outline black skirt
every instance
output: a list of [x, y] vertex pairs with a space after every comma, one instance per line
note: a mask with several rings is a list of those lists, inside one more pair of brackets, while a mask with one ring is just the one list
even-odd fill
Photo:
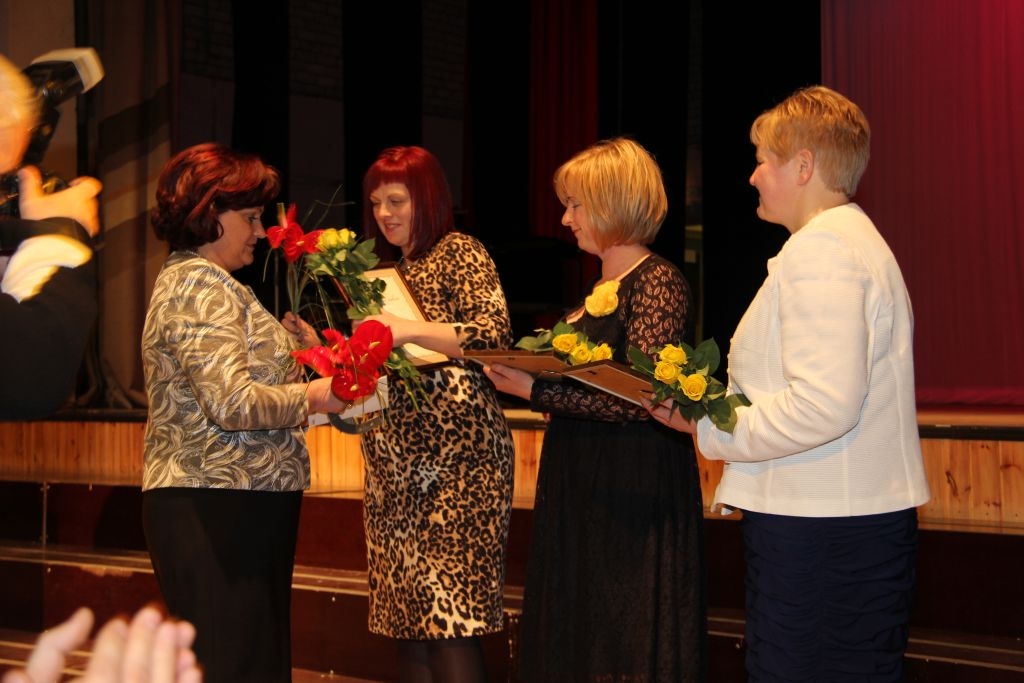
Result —
[[913, 509], [876, 515], [830, 518], [813, 518], [772, 515], [744, 511], [741, 523], [745, 545], [746, 565], [746, 666], [750, 681], [898, 682], [902, 680], [903, 657], [908, 637], [917, 543], [917, 512]]
[[690, 436], [644, 422], [614, 423], [556, 417], [552, 417], [545, 434], [539, 472], [520, 631], [519, 679], [531, 683], [592, 683], [599, 680], [621, 683], [695, 683], [706, 680], [706, 586], [703, 547], [703, 511], [699, 472]]
[[204, 680], [219, 683], [287, 683], [291, 682], [290, 627], [291, 587], [302, 492], [271, 492], [223, 489], [157, 488], [142, 493], [143, 527], [155, 574], [170, 614], [194, 623], [197, 633], [193, 648], [204, 671]]

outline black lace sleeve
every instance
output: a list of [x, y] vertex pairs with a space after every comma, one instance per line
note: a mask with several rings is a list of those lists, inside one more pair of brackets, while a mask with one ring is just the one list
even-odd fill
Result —
[[[613, 348], [615, 360], [628, 364], [627, 352], [628, 346], [635, 346], [646, 353], [658, 346], [683, 340], [692, 343], [692, 301], [689, 286], [682, 274], [672, 263], [653, 255], [621, 281], [619, 293], [619, 306], [613, 314], [598, 319], [585, 313], [573, 326], [585, 332], [592, 341], [608, 343]], [[531, 398], [531, 409], [555, 415], [614, 422], [648, 420], [650, 415], [642, 407], [569, 380], [558, 382], [539, 380], [534, 383]]]

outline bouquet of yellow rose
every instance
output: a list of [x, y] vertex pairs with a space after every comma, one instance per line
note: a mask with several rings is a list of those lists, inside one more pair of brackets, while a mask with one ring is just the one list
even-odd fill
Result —
[[515, 344], [516, 348], [537, 352], [553, 351], [555, 356], [567, 363], [574, 366], [601, 360], [606, 360], [612, 358], [612, 350], [607, 343], [596, 344], [588, 339], [586, 334], [576, 330], [568, 323], [560, 321], [550, 330], [542, 329], [535, 330], [538, 334], [534, 336], [526, 336], [522, 338]]
[[750, 401], [742, 394], [727, 395], [725, 386], [712, 375], [720, 363], [720, 351], [713, 338], [699, 343], [695, 349], [684, 343], [666, 345], [652, 349], [652, 357], [635, 347], [630, 347], [627, 352], [632, 368], [651, 378], [656, 403], [669, 398], [673, 398], [673, 410], [677, 410], [685, 419], [696, 420], [707, 415], [718, 428], [731, 434], [736, 425], [736, 407], [750, 405]]

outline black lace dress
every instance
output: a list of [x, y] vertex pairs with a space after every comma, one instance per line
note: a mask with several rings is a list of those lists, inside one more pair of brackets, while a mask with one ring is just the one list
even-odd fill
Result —
[[[705, 680], [706, 602], [703, 556], [703, 508], [696, 456], [691, 437], [654, 423], [643, 408], [570, 381], [557, 382], [535, 381], [531, 399], [532, 409], [550, 414], [540, 462], [521, 625], [519, 677], [522, 682], [673, 682]], [[595, 342], [608, 342], [619, 362], [627, 362], [625, 351], [630, 344], [645, 350], [684, 339], [692, 343], [692, 300], [687, 281], [673, 264], [653, 254], [621, 279], [618, 309], [603, 318], [585, 314], [572, 324]]]

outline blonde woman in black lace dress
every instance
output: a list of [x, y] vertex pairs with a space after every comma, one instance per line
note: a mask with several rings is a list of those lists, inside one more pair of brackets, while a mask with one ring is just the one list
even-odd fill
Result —
[[496, 392], [477, 365], [460, 360], [464, 349], [501, 349], [511, 345], [511, 326], [506, 302], [493, 261], [477, 238], [455, 231], [450, 192], [440, 164], [430, 152], [417, 146], [385, 149], [364, 178], [364, 228], [384, 258], [400, 255], [403, 274], [428, 321], [404, 320], [391, 315], [370, 316], [391, 326], [396, 345], [410, 342], [447, 355], [453, 362], [423, 373], [427, 395], [416, 409], [400, 378], [390, 385], [388, 423], [362, 436], [365, 465], [364, 522], [368, 552], [371, 632], [396, 639], [400, 680], [407, 683], [482, 683], [487, 680], [479, 636], [502, 631], [505, 555], [512, 501], [514, 443]]
[[[540, 461], [521, 625], [520, 679], [529, 683], [603, 681], [650, 683], [705, 680], [706, 604], [702, 545], [703, 509], [698, 469], [692, 440], [652, 422], [644, 408], [576, 383], [536, 381], [527, 373], [493, 364], [487, 372], [499, 390], [529, 399], [533, 409], [550, 415]], [[580, 248], [601, 258], [600, 296], [577, 303], [563, 319], [596, 343], [608, 343], [616, 361], [627, 362], [626, 351], [631, 344], [648, 353], [655, 346], [692, 340], [693, 316], [690, 288], [678, 268], [649, 250], [668, 209], [660, 171], [649, 152], [632, 140], [619, 138], [598, 143], [565, 162], [554, 174], [554, 188], [566, 209], [561, 222], [574, 233]]]

